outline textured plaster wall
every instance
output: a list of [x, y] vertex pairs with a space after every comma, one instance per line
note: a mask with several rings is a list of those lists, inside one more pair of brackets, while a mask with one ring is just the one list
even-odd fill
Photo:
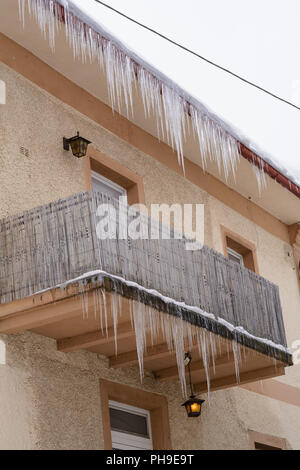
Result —
[[[71, 136], [78, 130], [92, 141], [96, 148], [143, 177], [146, 203], [205, 203], [205, 242], [219, 251], [223, 251], [220, 223], [256, 244], [260, 273], [279, 285], [289, 343], [300, 336], [299, 312], [300, 308], [298, 285], [289, 246], [232, 210], [180, 176], [47, 94], [0, 63], [0, 78], [7, 83], [7, 104], [0, 107], [0, 217], [16, 213], [85, 189], [83, 161], [62, 150], [62, 136]], [[108, 369], [106, 359], [88, 352], [64, 353], [57, 352], [55, 342], [30, 333], [2, 337], [6, 343], [6, 364], [0, 365], [0, 448], [103, 448], [100, 405], [99, 382], [100, 377], [140, 387], [137, 368], [114, 371]], [[206, 401], [201, 419], [193, 421], [187, 419], [180, 405], [182, 400], [177, 381], [158, 386], [150, 375], [145, 378], [143, 388], [168, 396], [172, 444], [173, 448], [248, 448], [248, 429], [287, 438], [291, 447], [300, 449], [300, 409], [241, 389], [226, 390], [211, 394], [210, 405]], [[286, 380], [300, 386], [299, 372], [295, 366]], [[21, 146], [29, 150], [28, 157], [19, 150]]]
[[[63, 151], [62, 142], [63, 136], [72, 137], [78, 130], [92, 142], [95, 148], [126, 166], [131, 170], [142, 176], [144, 181], [146, 203], [205, 203], [207, 196], [203, 191], [142, 152], [123, 141], [37, 87], [0, 63], [0, 77], [7, 83], [7, 105], [0, 107], [0, 163], [1, 167], [0, 178], [0, 216], [16, 213], [86, 189], [83, 159], [75, 159], [71, 153]], [[20, 146], [29, 150], [29, 158], [20, 153]]]

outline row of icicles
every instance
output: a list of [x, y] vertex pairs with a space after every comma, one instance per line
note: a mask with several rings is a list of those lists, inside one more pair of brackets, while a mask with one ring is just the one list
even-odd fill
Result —
[[[184, 365], [185, 352], [194, 351], [194, 355], [201, 359], [205, 371], [208, 396], [210, 389], [210, 380], [216, 373], [216, 362], [219, 357], [227, 354], [228, 358], [233, 355], [237, 383], [239, 383], [239, 369], [242, 362], [247, 360], [251, 354], [255, 355], [256, 351], [251, 351], [235, 341], [229, 341], [204, 329], [185, 321], [181, 318], [157, 310], [137, 300], [128, 299], [131, 324], [135, 334], [138, 361], [141, 383], [144, 375], [144, 365], [143, 360], [148, 348], [158, 344], [163, 340], [167, 345], [170, 352], [175, 352], [179, 379], [181, 386], [182, 393], [185, 397], [187, 393], [185, 363]], [[86, 283], [79, 284], [80, 298], [83, 315], [83, 319], [88, 319], [91, 314], [98, 324], [99, 328], [103, 334], [107, 334], [110, 323], [108, 319], [113, 318], [113, 323], [115, 350], [115, 355], [118, 356], [118, 324], [122, 316], [122, 301], [123, 297], [116, 292], [112, 291], [108, 295], [105, 289], [101, 287], [92, 290], [92, 299], [93, 309], [89, 303], [89, 294], [86, 288]]]
[[[111, 40], [105, 37], [105, 33], [101, 34], [90, 27], [71, 12], [68, 8], [68, 3], [51, 0], [19, 0], [19, 13], [24, 25], [25, 19], [26, 4], [29, 12], [36, 19], [44, 36], [48, 35], [50, 46], [54, 52], [55, 46], [55, 33], [65, 25], [65, 34], [75, 58], [79, 58], [83, 61], [98, 62], [100, 68], [106, 75], [111, 108], [121, 112], [125, 104], [127, 116], [133, 116], [133, 89], [138, 90], [142, 99], [145, 117], [156, 117], [158, 136], [167, 142], [177, 153], [179, 164], [184, 168], [183, 146], [188, 136], [196, 138], [199, 145], [199, 151], [202, 168], [205, 170], [208, 161], [216, 161], [219, 171], [227, 179], [231, 173], [234, 177], [237, 164], [240, 158], [240, 149], [238, 141], [205, 111], [200, 103], [193, 104], [182, 96], [174, 84], [163, 81], [147, 70], [146, 66], [139, 64]], [[265, 186], [266, 182], [263, 166], [258, 167], [253, 166], [255, 175], [257, 179], [259, 191]], [[64, 6], [64, 14], [62, 8], [62, 2]]]

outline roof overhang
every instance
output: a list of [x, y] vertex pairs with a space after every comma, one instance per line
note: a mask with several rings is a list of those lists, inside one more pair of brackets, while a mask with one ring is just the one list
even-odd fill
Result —
[[[1, 32], [31, 52], [44, 62], [106, 104], [110, 105], [106, 75], [100, 68], [96, 61], [87, 61], [83, 64], [82, 60], [78, 57], [74, 57], [73, 52], [66, 38], [63, 28], [56, 32], [56, 44], [60, 46], [53, 51], [50, 46], [48, 38], [43, 38], [38, 23], [25, 12], [24, 30], [19, 17], [18, 6], [18, 0], [2, 0], [1, 4], [2, 8], [0, 22], [0, 28]], [[241, 154], [246, 158], [241, 158], [237, 166], [235, 175], [231, 172], [227, 178], [223, 170], [219, 168], [218, 161], [214, 160], [207, 160], [205, 170], [227, 184], [230, 187], [255, 203], [288, 225], [299, 222], [299, 202], [298, 187], [269, 163], [264, 161], [245, 145], [241, 145]], [[139, 90], [133, 89], [133, 112], [128, 117], [133, 123], [152, 135], [168, 144], [168, 139], [158, 135], [156, 120], [158, 116], [153, 115], [149, 118], [145, 117], [143, 102]], [[185, 157], [202, 167], [203, 165], [199, 151], [199, 144], [194, 135], [189, 135], [183, 145], [183, 153]], [[263, 168], [267, 175], [267, 187], [260, 192], [254, 167]], [[124, 103], [119, 110], [120, 114], [127, 116], [127, 111]], [[227, 131], [232, 131], [225, 123], [221, 123]], [[153, 67], [149, 66], [150, 72], [156, 72]], [[218, 118], [209, 114], [219, 122]], [[165, 80], [162, 75], [160, 80]], [[173, 158], [177, 158], [175, 153]]]

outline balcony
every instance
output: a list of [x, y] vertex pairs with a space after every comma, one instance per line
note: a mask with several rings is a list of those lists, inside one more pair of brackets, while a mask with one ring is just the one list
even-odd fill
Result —
[[[200, 250], [186, 251], [186, 238], [177, 239], [171, 230], [172, 239], [130, 239], [122, 236], [122, 219], [133, 217], [127, 206], [119, 206], [118, 202], [98, 193], [84, 192], [0, 221], [0, 333], [9, 334], [29, 330], [56, 340], [58, 350], [66, 352], [84, 349], [109, 357], [109, 366], [115, 368], [138, 364], [142, 376], [144, 368], [152, 371], [157, 381], [171, 380], [179, 377], [184, 392], [185, 386], [184, 350], [193, 352], [192, 377], [197, 393], [218, 389], [284, 374], [284, 368], [293, 363], [287, 347], [278, 288], [272, 283], [205, 246]], [[102, 240], [97, 236], [96, 227], [99, 220], [97, 209], [101, 203], [109, 203], [114, 207], [110, 215], [110, 225], [115, 224], [117, 238]], [[149, 231], [151, 219], [141, 214], [141, 226]], [[162, 234], [166, 227], [152, 221]]]

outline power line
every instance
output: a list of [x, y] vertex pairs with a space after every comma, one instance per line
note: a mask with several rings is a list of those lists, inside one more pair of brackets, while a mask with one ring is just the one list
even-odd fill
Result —
[[153, 33], [174, 45], [191, 54], [197, 57], [211, 65], [225, 72], [247, 84], [250, 85], [276, 99], [287, 104], [295, 109], [300, 110], [300, 107], [285, 99], [252, 82], [222, 66], [193, 51], [159, 32], [145, 25], [107, 4], [99, 0], [94, 0], [98, 3], [111, 10], [121, 16], [145, 29]]

